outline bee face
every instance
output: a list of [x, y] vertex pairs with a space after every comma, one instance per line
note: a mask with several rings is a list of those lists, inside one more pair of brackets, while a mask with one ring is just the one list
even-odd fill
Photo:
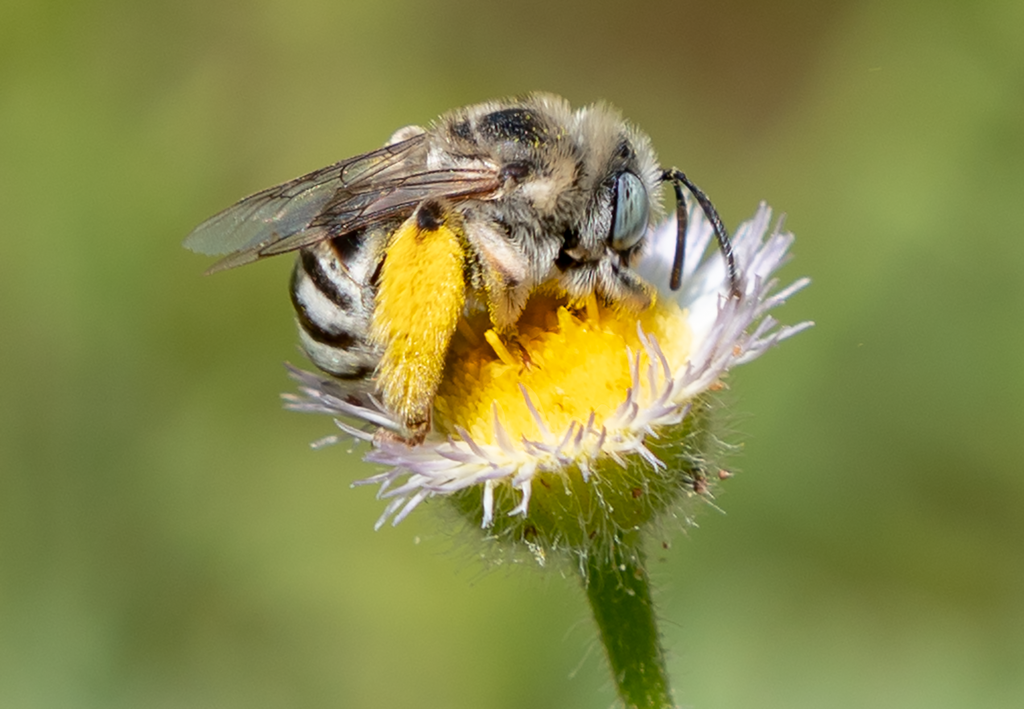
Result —
[[[209, 270], [216, 271], [290, 251], [299, 251], [291, 286], [302, 345], [316, 366], [345, 382], [356, 399], [376, 392], [414, 440], [425, 435], [448, 344], [459, 318], [474, 308], [485, 308], [498, 333], [513, 329], [530, 295], [542, 289], [577, 305], [594, 295], [610, 304], [639, 312], [652, 302], [654, 290], [632, 268], [644, 246], [649, 221], [660, 214], [659, 183], [669, 179], [676, 187], [681, 247], [686, 213], [680, 184], [688, 186], [717, 227], [721, 225], [708, 199], [679, 172], [661, 170], [647, 137], [604, 103], [573, 111], [565, 100], [546, 93], [451, 110], [426, 129], [412, 126], [399, 130], [383, 148], [343, 161], [246, 198], [200, 225], [186, 240], [186, 246], [202, 253], [228, 254]], [[724, 250], [728, 242], [722, 227], [719, 236]]]

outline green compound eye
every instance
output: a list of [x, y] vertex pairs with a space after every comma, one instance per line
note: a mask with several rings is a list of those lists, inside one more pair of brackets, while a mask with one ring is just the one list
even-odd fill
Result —
[[640, 178], [631, 172], [624, 172], [617, 177], [615, 189], [614, 217], [609, 237], [612, 248], [618, 251], [628, 250], [639, 242], [647, 228], [650, 208], [647, 192]]

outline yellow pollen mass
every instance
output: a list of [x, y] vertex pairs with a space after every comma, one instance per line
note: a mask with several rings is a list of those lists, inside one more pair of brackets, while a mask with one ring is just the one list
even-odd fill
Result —
[[440, 380], [452, 334], [458, 325], [465, 302], [464, 259], [460, 228], [449, 212], [426, 219], [415, 213], [399, 228], [389, 245], [381, 271], [372, 324], [372, 339], [384, 346], [384, 354], [378, 368], [378, 386], [389, 409], [397, 413], [411, 430], [424, 429], [430, 419], [431, 401]]
[[[473, 341], [459, 334], [454, 338], [443, 377], [434, 400], [434, 427], [442, 433], [455, 434], [457, 426], [466, 429], [476, 441], [495, 444], [493, 408], [497, 402], [500, 422], [514, 442], [524, 437], [542, 441], [544, 437], [523, 396], [524, 387], [549, 432], [563, 435], [573, 420], [584, 425], [593, 411], [598, 425], [611, 416], [625, 399], [632, 382], [632, 363], [627, 352], [641, 353], [641, 372], [646, 372], [649, 360], [637, 331], [638, 320], [645, 333], [655, 336], [674, 373], [681, 371], [689, 354], [691, 336], [685, 313], [674, 301], [660, 302], [638, 316], [601, 305], [593, 298], [578, 310], [570, 310], [563, 301], [547, 296], [532, 297], [511, 336], [500, 338], [491, 329]], [[490, 326], [484, 315], [470, 320], [477, 333]], [[650, 394], [647, 376], [641, 376], [641, 389]]]

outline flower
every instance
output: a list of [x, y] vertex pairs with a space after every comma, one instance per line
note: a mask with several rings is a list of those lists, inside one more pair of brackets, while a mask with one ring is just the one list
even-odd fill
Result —
[[[691, 210], [681, 291], [666, 290], [677, 235], [674, 216], [650, 231], [648, 250], [637, 267], [642, 276], [660, 289], [656, 304], [641, 314], [623, 312], [591, 300], [577, 310], [550, 295], [534, 295], [520, 319], [515, 337], [498, 338], [483, 313], [466, 319], [453, 339], [434, 407], [434, 432], [419, 444], [410, 444], [396, 436], [378, 435], [337, 419], [340, 429], [372, 445], [364, 459], [385, 466], [383, 471], [356, 484], [379, 484], [379, 496], [388, 501], [376, 527], [390, 519], [396, 525], [424, 500], [443, 495], [492, 534], [522, 541], [541, 551], [562, 548], [578, 550], [610, 540], [649, 521], [682, 495], [706, 493], [708, 393], [722, 387], [722, 379], [733, 366], [753, 360], [773, 345], [811, 326], [810, 322], [782, 327], [767, 313], [810, 282], [803, 278], [778, 291], [772, 275], [785, 261], [794, 236], [782, 230], [781, 221], [769, 232], [772, 211], [762, 203], [753, 218], [740, 226], [732, 241], [740, 275], [741, 297], [729, 297], [730, 285], [722, 253], [708, 248], [714, 230], [700, 209]], [[372, 397], [352, 397], [340, 382], [292, 369], [302, 394], [285, 396], [291, 409], [331, 414], [398, 433], [400, 426]]]

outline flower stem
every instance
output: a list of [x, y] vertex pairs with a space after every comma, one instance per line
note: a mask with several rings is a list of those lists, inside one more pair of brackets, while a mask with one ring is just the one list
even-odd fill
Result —
[[592, 554], [588, 556], [584, 584], [619, 694], [627, 709], [664, 709], [673, 707], [663, 652], [657, 628], [649, 581], [645, 566], [645, 556], [638, 542], [632, 543], [615, 543], [609, 554]]

